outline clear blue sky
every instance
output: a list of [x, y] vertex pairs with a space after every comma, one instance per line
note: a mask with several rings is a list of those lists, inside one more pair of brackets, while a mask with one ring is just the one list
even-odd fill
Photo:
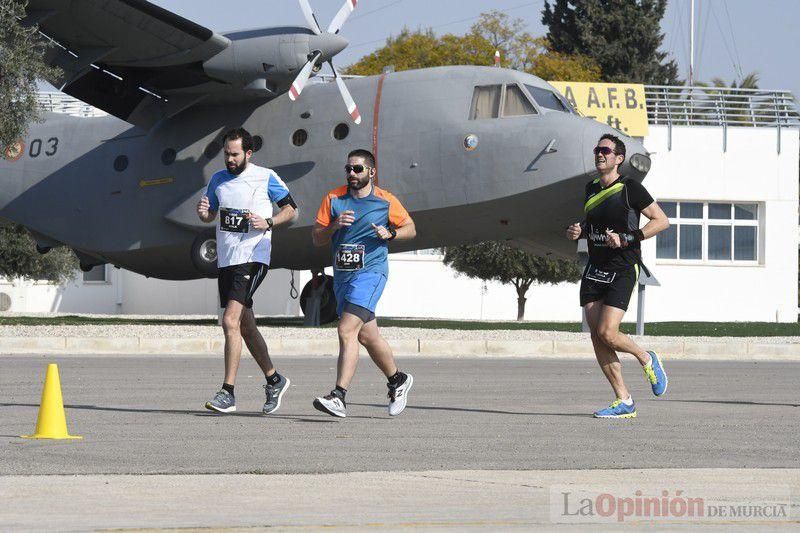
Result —
[[[800, 0], [696, 0], [696, 78], [705, 81], [718, 76], [729, 82], [744, 74], [756, 71], [760, 77], [760, 87], [768, 89], [787, 89], [800, 96], [800, 61], [797, 57], [797, 24], [800, 19]], [[464, 34], [482, 12], [498, 9], [527, 22], [527, 30], [535, 36], [544, 34], [545, 30], [540, 21], [544, 0], [362, 0], [341, 32], [351, 43], [337, 58], [337, 66], [344, 67], [383, 45], [387, 36], [397, 34], [405, 25], [411, 29], [432, 27], [437, 34], [447, 33]], [[217, 31], [290, 24], [306, 25], [296, 0], [237, 0], [226, 2], [215, 0], [153, 0], [156, 4]], [[682, 78], [688, 76], [689, 38], [689, 0], [670, 0], [661, 28], [666, 33], [663, 49], [678, 61]], [[338, 0], [309, 0], [324, 30], [342, 3]]]

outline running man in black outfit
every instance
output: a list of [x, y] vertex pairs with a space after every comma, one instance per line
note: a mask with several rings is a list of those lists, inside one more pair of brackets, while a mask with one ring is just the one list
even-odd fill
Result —
[[[602, 136], [594, 149], [595, 165], [600, 177], [587, 184], [584, 209], [585, 220], [567, 227], [566, 236], [569, 240], [588, 239], [589, 261], [583, 275], [580, 288], [580, 303], [584, 308], [596, 357], [615, 394], [615, 400], [610, 406], [593, 413], [598, 418], [631, 418], [637, 415], [633, 400], [623, 381], [621, 366], [616, 351], [633, 354], [640, 362], [656, 396], [662, 395], [667, 389], [667, 377], [658, 356], [653, 351], [645, 351], [629, 337], [618, 330], [638, 280], [639, 270], [642, 265], [640, 241], [654, 236], [669, 226], [668, 218], [644, 187], [639, 183], [621, 176], [618, 171], [625, 158], [626, 151], [624, 143], [615, 135], [607, 134]], [[650, 220], [639, 230], [640, 213]]]

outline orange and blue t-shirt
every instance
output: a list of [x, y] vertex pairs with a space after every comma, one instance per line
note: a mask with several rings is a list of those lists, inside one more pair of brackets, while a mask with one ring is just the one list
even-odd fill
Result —
[[[323, 226], [327, 226], [346, 210], [354, 211], [354, 223], [350, 226], [339, 229], [332, 235], [332, 249], [334, 272], [334, 278], [346, 279], [357, 275], [361, 272], [378, 272], [388, 276], [388, 245], [386, 241], [377, 236], [372, 224], [387, 227], [399, 227], [409, 219], [408, 212], [394, 195], [376, 186], [367, 197], [357, 198], [350, 194], [348, 185], [344, 185], [329, 192], [323, 200], [316, 216], [316, 222]], [[356, 270], [343, 270], [337, 268], [336, 254], [347, 247], [355, 247], [364, 246], [363, 266]]]

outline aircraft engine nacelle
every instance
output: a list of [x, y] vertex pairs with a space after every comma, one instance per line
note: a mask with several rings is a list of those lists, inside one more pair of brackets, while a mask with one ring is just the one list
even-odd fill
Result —
[[338, 35], [328, 34], [316, 35], [309, 29], [296, 27], [244, 31], [226, 35], [231, 41], [231, 45], [215, 56], [203, 63], [203, 69], [209, 76], [247, 89], [274, 93], [286, 90], [297, 73], [317, 51], [321, 54], [318, 65], [329, 60], [347, 45], [347, 41]]

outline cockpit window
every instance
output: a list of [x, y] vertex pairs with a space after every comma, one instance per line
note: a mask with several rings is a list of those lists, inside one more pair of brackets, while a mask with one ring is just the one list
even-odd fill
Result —
[[525, 84], [525, 86], [536, 102], [543, 108], [564, 112], [570, 112], [570, 110], [560, 97], [552, 91], [548, 89], [533, 86]]
[[473, 95], [469, 118], [470, 120], [492, 118], [498, 118], [499, 114], [502, 86], [500, 85], [491, 85], [489, 86], [479, 86], [475, 87]]
[[530, 115], [538, 114], [536, 110], [529, 100], [519, 87], [515, 85], [510, 84], [506, 86], [506, 91], [503, 109], [503, 117]]

